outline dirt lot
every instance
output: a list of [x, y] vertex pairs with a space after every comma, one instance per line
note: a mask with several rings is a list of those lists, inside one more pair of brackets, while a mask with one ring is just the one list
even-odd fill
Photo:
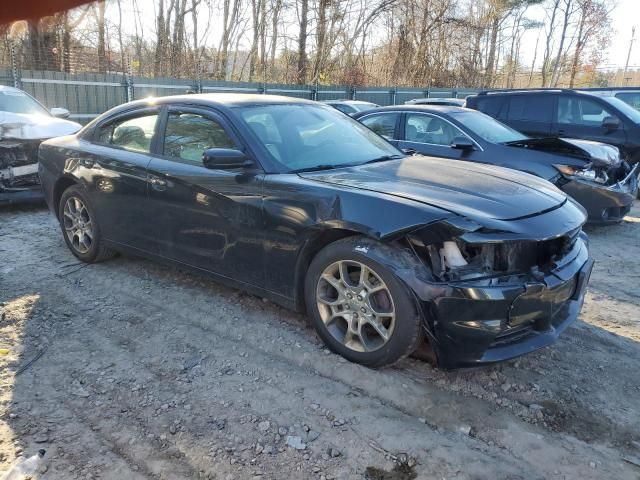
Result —
[[392, 368], [375, 371], [351, 364], [325, 350], [304, 317], [190, 274], [131, 257], [120, 257], [100, 265], [80, 265], [66, 248], [53, 217], [42, 207], [0, 210], [0, 347], [10, 348], [10, 355], [0, 356], [0, 470], [8, 467], [21, 452], [29, 456], [41, 448], [48, 450], [41, 478], [168, 479], [213, 478], [412, 479], [640, 479], [640, 207], [636, 207], [621, 226], [589, 230], [596, 266], [582, 318], [552, 347], [506, 364], [470, 371], [444, 372], [411, 358]]

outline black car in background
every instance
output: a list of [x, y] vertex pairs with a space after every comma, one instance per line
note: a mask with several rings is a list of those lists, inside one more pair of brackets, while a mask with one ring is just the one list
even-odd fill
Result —
[[467, 97], [465, 106], [482, 112], [495, 118], [517, 130], [533, 137], [564, 137], [591, 140], [610, 144], [619, 148], [625, 160], [631, 163], [640, 163], [640, 112], [624, 101], [613, 96], [607, 96], [571, 89], [488, 91]]
[[588, 220], [592, 223], [618, 223], [629, 210], [637, 193], [639, 164], [632, 168], [621, 159], [617, 148], [607, 145], [583, 140], [548, 138], [530, 138], [478, 111], [456, 107], [430, 106], [429, 105], [385, 107], [358, 114], [354, 117], [401, 149], [415, 151], [422, 154], [501, 166], [518, 170], [535, 175], [551, 182], [578, 201], [588, 211]]
[[581, 208], [548, 182], [513, 170], [405, 154], [353, 119], [321, 103], [266, 95], [211, 94], [155, 98], [126, 104], [105, 113], [75, 135], [47, 141], [40, 148], [40, 174], [48, 204], [59, 221], [63, 238], [76, 258], [89, 263], [107, 259], [116, 252], [129, 252], [173, 263], [308, 313], [319, 335], [329, 347], [349, 360], [371, 366], [387, 365], [411, 353], [427, 337], [441, 367], [455, 367], [497, 362], [549, 345], [579, 314], [593, 263], [581, 227], [586, 218]]
[[370, 102], [355, 100], [328, 100], [322, 102], [346, 114], [351, 116], [359, 112], [366, 111], [375, 108], [379, 107], [379, 105]]

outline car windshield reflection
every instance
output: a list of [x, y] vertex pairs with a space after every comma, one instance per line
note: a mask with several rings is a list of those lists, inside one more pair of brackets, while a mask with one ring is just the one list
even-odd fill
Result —
[[296, 105], [285, 104], [244, 107], [240, 109], [240, 116], [258, 139], [272, 158], [291, 172], [327, 169], [358, 165], [374, 160], [400, 158], [404, 156], [399, 150], [358, 122], [333, 109], [322, 106]]

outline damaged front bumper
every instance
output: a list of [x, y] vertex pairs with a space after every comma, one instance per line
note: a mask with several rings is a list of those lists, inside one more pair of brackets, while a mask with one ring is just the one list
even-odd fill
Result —
[[37, 150], [40, 141], [1, 141], [0, 146], [0, 204], [24, 202], [34, 200], [41, 200], [43, 196], [38, 176]]
[[502, 361], [526, 354], [551, 344], [579, 316], [594, 261], [589, 258], [586, 235], [580, 234], [572, 249], [554, 269], [543, 275], [526, 275], [510, 276], [485, 280], [452, 282], [442, 287], [440, 294], [422, 304], [431, 323], [425, 326], [431, 333], [439, 365], [444, 368], [456, 368], [482, 365]]
[[627, 174], [625, 178], [611, 185], [602, 185], [590, 181], [573, 178], [559, 188], [580, 203], [587, 210], [589, 224], [604, 224], [619, 223], [629, 211], [638, 191], [638, 176], [640, 172], [640, 164], [636, 164], [632, 170]]

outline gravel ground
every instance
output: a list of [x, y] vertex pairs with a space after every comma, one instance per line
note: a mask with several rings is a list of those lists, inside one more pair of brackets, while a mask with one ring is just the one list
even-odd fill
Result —
[[42, 206], [0, 209], [0, 348], [9, 348], [9, 355], [0, 355], [0, 471], [10, 466], [18, 454], [31, 455], [41, 448], [48, 450], [40, 472], [43, 479], [192, 479], [302, 478], [307, 479], [640, 479], [640, 454], [640, 208], [636, 206], [621, 225], [589, 230], [596, 265], [582, 316], [554, 346], [515, 361], [482, 369], [445, 372], [413, 358], [377, 372], [345, 361], [324, 348], [304, 317], [202, 278], [137, 258], [121, 257], [99, 265], [80, 265], [66, 248], [54, 219]]

